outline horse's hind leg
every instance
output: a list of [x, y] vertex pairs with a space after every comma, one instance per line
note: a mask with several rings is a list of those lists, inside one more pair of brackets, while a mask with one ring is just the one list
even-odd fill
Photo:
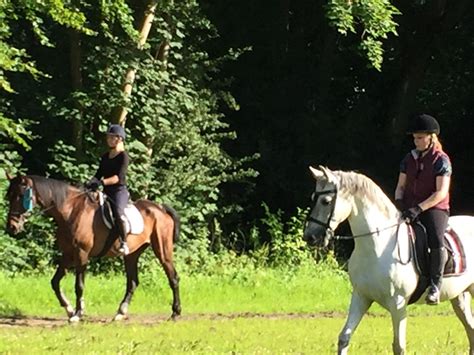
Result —
[[172, 314], [171, 319], [175, 319], [181, 314], [181, 310], [179, 290], [179, 277], [175, 269], [172, 261], [165, 261], [163, 264], [164, 269], [169, 281], [169, 284], [171, 288], [173, 293]]
[[134, 292], [139, 285], [138, 272], [138, 259], [142, 252], [143, 248], [131, 254], [127, 255], [124, 259], [125, 268], [126, 272], [127, 282], [125, 295], [119, 306], [117, 313], [114, 318], [115, 321], [118, 321], [127, 318], [128, 311], [128, 307], [131, 301]]
[[471, 311], [471, 294], [467, 291], [462, 293], [451, 301], [452, 306], [457, 316], [462, 323], [464, 327], [469, 340], [470, 348], [469, 355], [474, 355], [474, 322]]
[[65, 257], [63, 256], [62, 260], [61, 260], [51, 281], [51, 285], [59, 302], [61, 306], [65, 308], [68, 317], [73, 316], [74, 310], [72, 306], [68, 300], [65, 296], [60, 287], [60, 283], [62, 279], [66, 273], [66, 269], [64, 261]]
[[169, 244], [163, 246], [161, 242], [160, 244], [157, 239], [153, 238], [152, 243], [153, 250], [163, 267], [168, 279], [170, 287], [172, 290], [173, 295], [172, 312], [171, 319], [175, 320], [181, 313], [181, 309], [179, 289], [179, 277], [172, 260], [173, 247], [171, 239], [169, 240]]

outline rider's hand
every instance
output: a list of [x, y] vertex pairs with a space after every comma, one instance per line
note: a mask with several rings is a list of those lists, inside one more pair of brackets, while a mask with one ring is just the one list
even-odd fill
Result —
[[99, 187], [103, 185], [102, 181], [97, 178], [98, 177], [92, 177], [85, 185], [85, 187], [91, 190], [96, 191]]
[[419, 205], [417, 205], [415, 206], [410, 208], [403, 211], [402, 214], [402, 218], [406, 220], [407, 222], [412, 223], [419, 215], [423, 211]]

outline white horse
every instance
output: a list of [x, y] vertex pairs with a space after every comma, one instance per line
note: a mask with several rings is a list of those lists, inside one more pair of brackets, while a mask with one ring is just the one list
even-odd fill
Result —
[[[311, 245], [327, 245], [330, 238], [334, 236], [334, 229], [347, 218], [352, 230], [355, 246], [348, 265], [350, 280], [353, 288], [348, 318], [338, 338], [338, 354], [347, 354], [351, 337], [363, 317], [374, 301], [390, 312], [393, 326], [393, 342], [392, 346], [394, 354], [404, 354], [406, 346], [407, 304], [416, 287], [419, 278], [414, 260], [410, 256], [406, 224], [401, 219], [400, 214], [390, 200], [374, 182], [364, 175], [353, 172], [332, 171], [320, 166], [319, 169], [309, 167], [316, 181], [316, 187], [312, 197], [314, 205], [308, 218], [304, 233], [304, 239]], [[441, 289], [441, 301], [450, 300], [456, 314], [463, 324], [469, 340], [470, 354], [474, 355], [474, 322], [471, 311], [471, 297], [474, 293], [474, 216], [456, 216], [449, 219], [449, 225], [458, 235], [462, 241], [466, 255], [466, 270], [462, 275], [444, 278]]]

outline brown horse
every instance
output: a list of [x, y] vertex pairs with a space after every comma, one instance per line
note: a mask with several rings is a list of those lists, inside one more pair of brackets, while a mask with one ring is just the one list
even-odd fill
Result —
[[[84, 314], [84, 304], [83, 295], [85, 270], [90, 257], [101, 256], [118, 256], [119, 241], [108, 242], [109, 231], [103, 222], [98, 203], [88, 191], [70, 185], [64, 182], [39, 176], [7, 176], [10, 182], [7, 194], [9, 205], [7, 231], [11, 234], [16, 234], [21, 231], [32, 204], [40, 207], [43, 212], [53, 217], [58, 227], [56, 233], [57, 244], [62, 254], [56, 271], [51, 281], [52, 287], [61, 306], [64, 307], [71, 322], [79, 321]], [[138, 284], [138, 260], [143, 251], [151, 244], [153, 250], [163, 267], [173, 293], [172, 314], [171, 318], [175, 319], [181, 312], [179, 292], [179, 279], [173, 263], [173, 247], [179, 236], [179, 216], [170, 206], [159, 205], [147, 200], [138, 200], [135, 204], [144, 219], [144, 229], [141, 234], [128, 236], [127, 241], [131, 252], [124, 259], [127, 281], [126, 292], [114, 319], [119, 320], [127, 317], [129, 303]], [[72, 307], [60, 288], [60, 282], [67, 269], [75, 268], [76, 277], [75, 281], [76, 309]]]

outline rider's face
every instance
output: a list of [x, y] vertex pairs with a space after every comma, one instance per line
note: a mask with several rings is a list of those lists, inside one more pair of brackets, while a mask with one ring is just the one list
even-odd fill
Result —
[[430, 134], [422, 133], [414, 133], [413, 135], [413, 139], [415, 146], [417, 150], [422, 151], [426, 150], [430, 145], [432, 140], [431, 141], [431, 136]]
[[122, 139], [119, 136], [115, 135], [108, 135], [106, 136], [107, 144], [109, 147], [110, 148], [115, 148], [120, 141]]

